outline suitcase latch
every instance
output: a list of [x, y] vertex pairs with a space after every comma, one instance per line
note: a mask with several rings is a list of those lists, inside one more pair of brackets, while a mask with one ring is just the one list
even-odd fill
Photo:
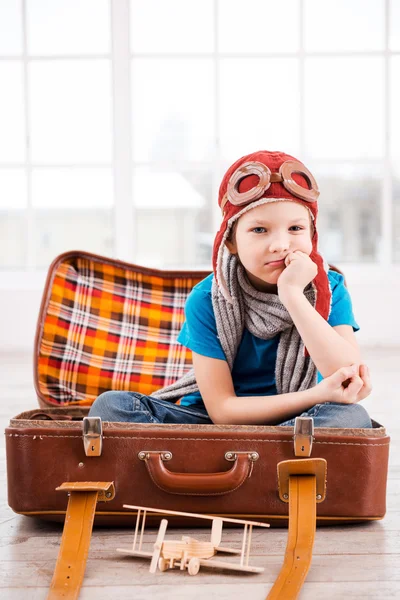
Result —
[[312, 417], [296, 417], [294, 428], [294, 450], [295, 456], [302, 457], [311, 457], [312, 446], [314, 437], [314, 423]]
[[85, 454], [90, 457], [95, 456], [101, 456], [102, 450], [102, 443], [103, 439], [102, 434], [102, 422], [100, 417], [83, 417], [83, 439]]

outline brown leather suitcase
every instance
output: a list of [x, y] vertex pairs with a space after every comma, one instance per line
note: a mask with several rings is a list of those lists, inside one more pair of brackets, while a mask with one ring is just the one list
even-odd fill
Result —
[[100, 483], [96, 489], [98, 503], [95, 512], [95, 524], [132, 525], [137, 515], [122, 506], [128, 504], [270, 522], [274, 525], [287, 525], [290, 511], [302, 510], [291, 502], [304, 483], [311, 483], [311, 520], [322, 525], [383, 519], [386, 509], [386, 485], [390, 439], [384, 427], [374, 421], [372, 429], [313, 429], [312, 419], [297, 419], [296, 427], [205, 425], [168, 425], [109, 423], [87, 418], [88, 408], [100, 392], [108, 390], [135, 390], [147, 394], [173, 382], [191, 367], [191, 352], [175, 342], [184, 318], [183, 310], [186, 297], [194, 285], [206, 276], [205, 272], [159, 271], [77, 251], [59, 255], [50, 267], [41, 306], [35, 343], [35, 385], [40, 407], [13, 417], [6, 431], [6, 443], [9, 505], [17, 513], [54, 520], [64, 520], [68, 501], [67, 493], [55, 489], [63, 483], [81, 486], [81, 493], [93, 490], [94, 482], [109, 482], [113, 489]]
[[[277, 463], [296, 458], [293, 427], [184, 425], [163, 425], [116, 423], [104, 423], [101, 438], [91, 431], [83, 433], [82, 418], [86, 411], [80, 408], [60, 409], [53, 408], [45, 410], [55, 421], [41, 419], [37, 410], [25, 412], [12, 419], [6, 431], [9, 505], [18, 513], [63, 521], [67, 505], [67, 495], [54, 490], [65, 481], [114, 481], [116, 495], [112, 501], [98, 505], [95, 522], [109, 524], [134, 524], [133, 512], [122, 508], [124, 503], [219, 515], [228, 517], [264, 519], [271, 524], [287, 524], [288, 504], [279, 498]], [[377, 425], [371, 430], [351, 430], [315, 429], [310, 458], [324, 458], [327, 462], [326, 499], [317, 505], [317, 523], [333, 523], [382, 519], [385, 514], [386, 486], [389, 440], [384, 428]], [[56, 420], [66, 410], [76, 421]], [[94, 444], [101, 448], [99, 456], [90, 451]]]

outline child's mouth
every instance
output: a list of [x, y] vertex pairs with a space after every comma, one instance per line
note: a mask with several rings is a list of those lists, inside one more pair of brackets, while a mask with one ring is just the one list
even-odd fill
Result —
[[265, 264], [268, 266], [272, 266], [270, 267], [284, 265], [284, 259], [281, 260], [275, 261], [273, 261]]

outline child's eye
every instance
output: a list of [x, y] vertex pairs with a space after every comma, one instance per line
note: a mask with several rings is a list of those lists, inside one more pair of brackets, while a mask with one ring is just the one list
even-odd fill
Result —
[[291, 229], [296, 228], [296, 230], [302, 230], [303, 228], [299, 226], [292, 226]]
[[258, 227], [254, 228], [250, 231], [257, 233], [262, 233], [266, 231], [267, 230], [263, 227]]

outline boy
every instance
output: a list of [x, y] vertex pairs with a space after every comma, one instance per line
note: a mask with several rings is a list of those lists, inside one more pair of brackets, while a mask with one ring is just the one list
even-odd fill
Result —
[[105, 392], [94, 402], [90, 416], [101, 416], [103, 420], [178, 423], [208, 423], [293, 425], [295, 416], [305, 414], [313, 416], [316, 426], [349, 427], [372, 427], [367, 411], [357, 403], [372, 391], [367, 365], [360, 365], [360, 355], [354, 334], [359, 328], [353, 317], [350, 297], [344, 285], [342, 276], [330, 270], [318, 251], [317, 217], [319, 192], [315, 179], [304, 165], [291, 156], [278, 152], [261, 151], [238, 159], [228, 170], [220, 186], [219, 199], [223, 220], [214, 242], [213, 257], [213, 274], [195, 286], [187, 300], [185, 308], [186, 321], [177, 340], [193, 351], [193, 369], [173, 384], [148, 397], [134, 392]]

